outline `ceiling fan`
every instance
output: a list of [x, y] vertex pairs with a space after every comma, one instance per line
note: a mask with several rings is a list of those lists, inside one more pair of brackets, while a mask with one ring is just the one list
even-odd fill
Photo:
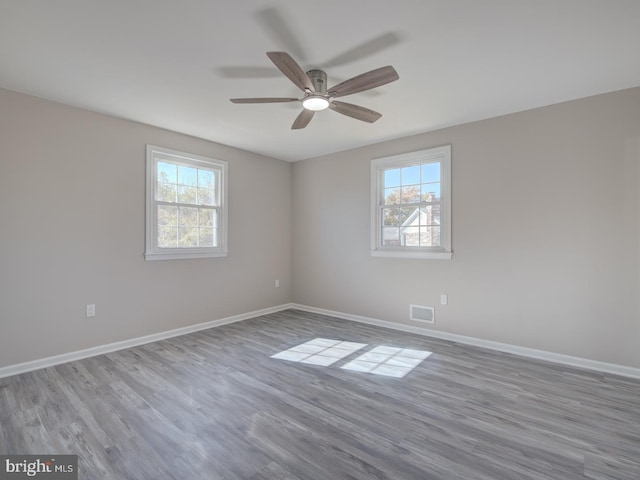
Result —
[[339, 113], [371, 124], [383, 116], [379, 113], [364, 107], [336, 100], [336, 98], [361, 92], [398, 80], [399, 76], [392, 66], [381, 67], [359, 75], [339, 83], [331, 88], [327, 88], [327, 76], [324, 71], [316, 69], [305, 72], [291, 56], [285, 52], [267, 52], [267, 55], [279, 70], [305, 93], [302, 98], [241, 98], [229, 99], [233, 103], [265, 103], [302, 102], [303, 109], [292, 125], [291, 129], [301, 129], [307, 126], [316, 112], [329, 108]]

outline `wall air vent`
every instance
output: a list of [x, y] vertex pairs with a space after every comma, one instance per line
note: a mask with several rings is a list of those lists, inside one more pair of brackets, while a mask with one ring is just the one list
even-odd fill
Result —
[[435, 323], [435, 311], [434, 307], [416, 305], [410, 304], [410, 318], [411, 320], [423, 322], [433, 324]]

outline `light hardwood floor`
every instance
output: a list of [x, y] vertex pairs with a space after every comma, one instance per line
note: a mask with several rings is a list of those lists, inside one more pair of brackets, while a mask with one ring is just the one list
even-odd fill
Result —
[[[246, 321], [0, 380], [0, 453], [37, 454], [78, 454], [81, 479], [251, 479], [255, 480], [420, 479], [555, 479], [640, 479], [640, 381], [560, 366], [299, 311], [290, 310]], [[360, 351], [327, 368], [268, 358], [273, 354], [317, 337], [424, 350], [435, 352], [402, 380], [339, 369], [342, 364], [366, 351]]]

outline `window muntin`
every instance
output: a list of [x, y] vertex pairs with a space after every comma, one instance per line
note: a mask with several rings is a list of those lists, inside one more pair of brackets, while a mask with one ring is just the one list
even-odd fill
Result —
[[148, 260], [226, 256], [226, 162], [149, 145], [147, 151], [147, 250], [144, 257]]
[[372, 254], [383, 256], [402, 256], [426, 258], [451, 258], [450, 237], [450, 145], [417, 152], [378, 159], [372, 162]]

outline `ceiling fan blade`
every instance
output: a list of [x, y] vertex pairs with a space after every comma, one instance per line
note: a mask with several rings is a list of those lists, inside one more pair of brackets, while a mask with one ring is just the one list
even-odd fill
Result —
[[300, 101], [296, 98], [235, 98], [229, 100], [233, 103], [240, 104], [246, 103], [248, 104], [259, 103], [276, 103], [289, 102]]
[[335, 111], [342, 114], [365, 122], [372, 123], [378, 120], [383, 115], [379, 113], [364, 107], [348, 103], [338, 101], [334, 101], [330, 103], [330, 108]]
[[385, 66], [362, 74], [342, 82], [328, 89], [329, 94], [336, 97], [348, 95], [367, 90], [395, 81], [399, 79], [398, 74], [392, 66]]
[[285, 52], [267, 52], [267, 55], [279, 70], [297, 86], [302, 90], [305, 91], [315, 92], [312, 82], [306, 74], [293, 58]]
[[287, 9], [272, 7], [266, 7], [256, 12], [255, 15], [257, 21], [266, 33], [273, 41], [275, 46], [292, 53], [291, 54], [296, 58], [302, 61], [306, 60], [307, 56], [302, 46], [302, 43], [291, 26], [298, 26], [287, 13]]
[[311, 110], [303, 109], [302, 111], [295, 120], [291, 128], [292, 129], [301, 129], [306, 127], [314, 116], [315, 112]]
[[[339, 66], [355, 62], [364, 58], [375, 54], [400, 42], [402, 39], [396, 32], [387, 32], [350, 49], [343, 53], [321, 64], [327, 69], [335, 66]], [[304, 58], [298, 55], [297, 58]]]
[[278, 70], [271, 67], [231, 66], [224, 67], [221, 67], [217, 69], [221, 76], [225, 78], [249, 79], [268, 78], [278, 78], [281, 74]]

